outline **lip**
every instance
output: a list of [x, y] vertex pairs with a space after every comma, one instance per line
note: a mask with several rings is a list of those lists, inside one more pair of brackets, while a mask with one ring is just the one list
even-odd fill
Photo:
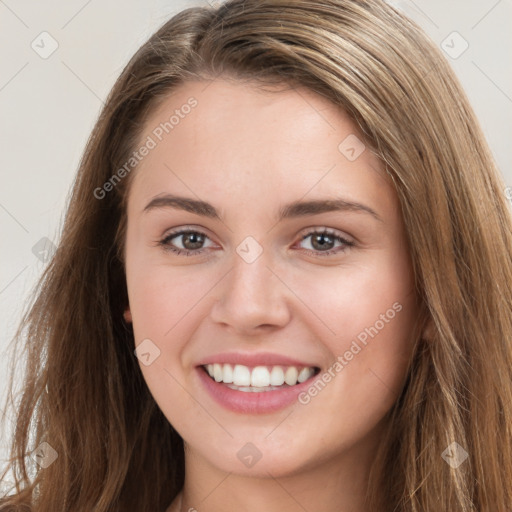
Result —
[[197, 366], [203, 366], [209, 364], [221, 364], [225, 363], [235, 365], [237, 364], [249, 367], [262, 366], [274, 366], [278, 365], [285, 366], [308, 367], [313, 367], [317, 368], [321, 365], [314, 363], [301, 361], [287, 356], [266, 352], [252, 353], [241, 353], [227, 352], [214, 355], [206, 358], [197, 363]]
[[[321, 374], [317, 373], [304, 382], [277, 390], [257, 392], [245, 392], [232, 389], [221, 383], [217, 382], [209, 376], [206, 370], [202, 365], [195, 368], [202, 385], [213, 400], [223, 407], [231, 411], [244, 414], [268, 414], [285, 408], [298, 401], [298, 395], [310, 387], [315, 379]], [[223, 362], [228, 362], [224, 358]]]

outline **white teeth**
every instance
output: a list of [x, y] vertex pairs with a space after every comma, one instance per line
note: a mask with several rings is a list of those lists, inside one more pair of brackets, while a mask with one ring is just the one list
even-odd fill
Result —
[[288, 367], [285, 373], [285, 383], [289, 385], [294, 385], [297, 383], [298, 373], [298, 369], [292, 366]]
[[301, 383], [305, 381], [314, 375], [314, 369], [312, 368], [302, 368], [298, 375], [297, 379], [299, 383]]
[[223, 367], [223, 376], [222, 381], [225, 383], [233, 383], [233, 370], [230, 364], [224, 364]]
[[207, 373], [217, 382], [222, 382], [226, 384], [233, 384], [228, 387], [242, 391], [258, 391], [258, 388], [266, 388], [266, 390], [271, 390], [283, 385], [292, 386], [305, 381], [312, 377], [315, 373], [314, 367], [304, 367], [299, 370], [297, 367], [291, 366], [286, 367], [278, 366], [257, 366], [252, 368], [242, 365], [235, 365], [214, 363], [206, 365]]
[[266, 367], [262, 366], [258, 366], [253, 369], [251, 373], [251, 386], [258, 387], [266, 387], [270, 385], [270, 376], [269, 372]]
[[248, 392], [265, 392], [270, 391], [277, 390], [280, 388], [278, 387], [271, 386], [267, 387], [261, 387], [243, 386], [245, 387], [238, 386], [231, 384], [226, 384], [227, 386], [228, 387], [237, 391]]
[[233, 384], [237, 386], [251, 386], [251, 372], [249, 368], [245, 366], [241, 365], [235, 365], [233, 372]]
[[213, 367], [214, 378], [216, 382], [219, 382], [223, 380], [223, 369], [221, 365], [219, 364], [214, 364]]
[[279, 366], [274, 366], [270, 374], [270, 384], [273, 386], [279, 386], [283, 384], [284, 384], [284, 373], [283, 369]]

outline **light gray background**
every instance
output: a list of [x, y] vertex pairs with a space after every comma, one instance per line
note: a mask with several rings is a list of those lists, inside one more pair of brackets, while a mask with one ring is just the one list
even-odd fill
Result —
[[[176, 12], [195, 5], [207, 5], [206, 1], [164, 0], [113, 0], [32, 1], [0, 0], [0, 170], [1, 176], [0, 203], [0, 225], [3, 243], [0, 270], [0, 400], [6, 395], [7, 350], [29, 293], [44, 267], [44, 261], [31, 250], [44, 236], [57, 243], [67, 196], [87, 139], [108, 92], [129, 58], [151, 33]], [[447, 57], [463, 84], [480, 121], [507, 185], [512, 185], [511, 152], [512, 86], [512, 64], [510, 60], [512, 7], [511, 0], [389, 0], [420, 24], [440, 47], [447, 44], [458, 54], [466, 40], [469, 48], [457, 58]], [[48, 49], [49, 42], [41, 43], [40, 33], [47, 31], [58, 43], [58, 49], [45, 60], [31, 47], [32, 43]], [[0, 442], [0, 460], [5, 458], [5, 431]], [[451, 35], [455, 30], [464, 39]]]

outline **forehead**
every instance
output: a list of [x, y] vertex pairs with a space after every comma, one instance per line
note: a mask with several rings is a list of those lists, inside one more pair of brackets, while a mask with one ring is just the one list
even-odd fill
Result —
[[[383, 172], [381, 162], [362, 142], [362, 137], [353, 121], [338, 107], [323, 97], [305, 88], [294, 88], [283, 84], [267, 92], [244, 83], [217, 79], [209, 82], [188, 82], [180, 85], [165, 99], [147, 120], [140, 138], [140, 144], [151, 139], [153, 147], [137, 166], [132, 187], [134, 196], [148, 198], [163, 192], [178, 191], [199, 196], [218, 197], [224, 201], [257, 192], [264, 193], [267, 202], [273, 198], [277, 200], [284, 194], [291, 200], [308, 193], [334, 195], [343, 192], [348, 196], [363, 192], [368, 200], [386, 201], [385, 193], [392, 194], [389, 182]], [[354, 160], [346, 153], [347, 145], [363, 152]]]

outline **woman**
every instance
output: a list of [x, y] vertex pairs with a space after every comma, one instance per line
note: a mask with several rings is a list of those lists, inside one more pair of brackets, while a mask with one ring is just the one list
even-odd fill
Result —
[[[89, 141], [75, 182], [60, 245], [42, 280], [39, 293], [20, 330], [28, 340], [26, 378], [18, 410], [11, 465], [19, 480], [16, 494], [5, 499], [1, 510], [68, 511], [229, 511], [233, 510], [410, 511], [509, 511], [512, 506], [512, 307], [511, 218], [503, 192], [504, 186], [468, 101], [444, 58], [416, 25], [382, 1], [231, 0], [216, 10], [193, 7], [172, 18], [136, 53], [114, 86]], [[30, 422], [36, 423], [35, 439], [29, 440]]]

